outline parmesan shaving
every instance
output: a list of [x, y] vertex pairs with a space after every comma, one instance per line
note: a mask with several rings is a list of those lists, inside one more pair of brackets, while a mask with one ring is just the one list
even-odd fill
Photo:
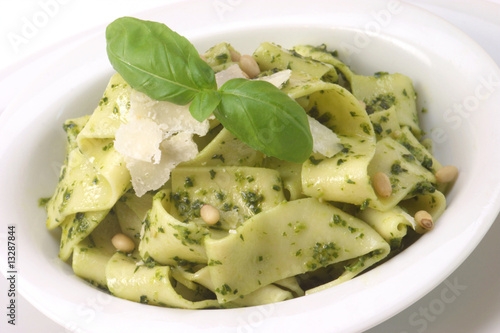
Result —
[[171, 170], [180, 163], [194, 158], [198, 152], [198, 148], [193, 139], [194, 134], [201, 136], [207, 135], [210, 125], [208, 120], [199, 122], [191, 116], [188, 105], [181, 106], [165, 101], [156, 101], [141, 92], [132, 89], [130, 99], [130, 115], [128, 123], [120, 125], [115, 136], [115, 149], [124, 156], [127, 168], [130, 172], [132, 180], [132, 185], [136, 193], [140, 197], [149, 191], [158, 189], [166, 183], [170, 177]]
[[117, 151], [126, 157], [145, 162], [152, 163], [159, 163], [161, 157], [161, 153], [159, 146], [163, 139], [163, 132], [155, 122], [147, 118], [142, 119], [136, 119], [120, 126], [116, 132], [114, 146]]
[[309, 122], [309, 124], [313, 140], [313, 152], [322, 154], [326, 157], [331, 157], [333, 156], [342, 150], [340, 139], [337, 136], [332, 130], [323, 125], [315, 119], [307, 115]]
[[161, 143], [160, 148], [162, 154], [162, 158], [158, 164], [142, 161], [127, 157], [125, 159], [128, 170], [129, 169], [132, 179], [132, 184], [137, 196], [140, 197], [149, 191], [158, 189], [166, 183], [170, 178], [171, 171], [180, 163], [194, 158], [198, 152], [198, 148], [192, 137], [191, 133], [183, 132], [166, 139]]
[[[223, 84], [232, 79], [239, 78], [244, 78], [248, 79], [248, 76], [241, 69], [238, 64], [234, 64], [219, 72], [215, 75], [218, 89], [223, 85]], [[255, 80], [266, 81], [272, 84], [277, 88], [281, 89], [284, 84], [290, 79], [292, 71], [288, 69], [273, 74], [254, 79]]]
[[215, 74], [216, 81], [217, 83], [217, 87], [220, 88], [223, 84], [232, 79], [239, 78], [244, 78], [248, 79], [248, 76], [243, 72], [238, 64], [233, 64], [227, 68]]
[[284, 84], [290, 79], [292, 71], [288, 69], [286, 70], [280, 71], [271, 75], [261, 77], [256, 80], [266, 81], [272, 84], [276, 87], [280, 89], [281, 89]]
[[186, 132], [203, 136], [207, 134], [210, 126], [208, 120], [200, 122], [193, 118], [189, 111], [189, 105], [178, 105], [165, 101], [156, 101], [144, 94], [135, 90], [133, 90], [130, 97], [131, 109], [130, 107], [131, 121], [135, 118], [139, 119], [148, 118], [156, 122], [161, 130], [164, 132], [164, 138], [165, 138], [175, 133]]
[[417, 227], [417, 224], [414, 217], [403, 211], [402, 210], [401, 214], [411, 225], [414, 231]]

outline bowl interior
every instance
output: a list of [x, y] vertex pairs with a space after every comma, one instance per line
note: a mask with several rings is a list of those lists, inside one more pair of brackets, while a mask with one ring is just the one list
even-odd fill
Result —
[[[210, 29], [201, 29], [203, 20], [185, 34], [201, 52], [221, 41], [227, 41], [243, 53], [251, 53], [262, 41], [271, 41], [289, 47], [299, 44], [327, 44], [329, 48], [338, 50], [340, 58], [359, 74], [371, 75], [377, 71], [400, 72], [412, 78], [418, 95], [418, 109], [426, 108], [428, 112], [421, 115], [422, 127], [435, 142], [434, 153], [443, 164], [452, 164], [459, 167], [461, 175], [448, 196], [448, 208], [433, 231], [425, 235], [412, 246], [385, 264], [347, 283], [323, 292], [277, 304], [245, 309], [195, 311], [159, 308], [137, 304], [106, 295], [73, 275], [71, 267], [58, 259], [58, 234], [45, 229], [45, 211], [37, 206], [38, 199], [52, 195], [64, 157], [65, 135], [61, 127], [65, 119], [91, 113], [96, 106], [113, 71], [107, 60], [102, 36], [84, 42], [70, 54], [64, 54], [43, 74], [31, 82], [0, 118], [0, 195], [0, 210], [3, 220], [18, 227], [20, 287], [25, 296], [45, 313], [65, 326], [71, 324], [97, 331], [102, 327], [127, 328], [138, 327], [145, 318], [155, 327], [163, 327], [167, 321], [170, 328], [193, 329], [205, 327], [229, 330], [260, 327], [265, 321], [267, 330], [286, 327], [307, 330], [312, 320], [318, 319], [318, 329], [363, 329], [382, 321], [415, 301], [439, 283], [463, 261], [487, 230], [499, 208], [500, 177], [493, 172], [500, 159], [489, 151], [491, 142], [500, 142], [500, 136], [493, 127], [500, 119], [494, 108], [500, 101], [488, 82], [498, 82], [498, 69], [480, 49], [457, 30], [410, 7], [391, 19], [391, 24], [376, 26], [377, 20], [368, 14], [360, 14], [358, 5], [338, 9], [328, 17], [310, 9], [303, 18], [286, 16], [279, 20], [250, 20], [246, 18], [215, 22]], [[427, 35], [426, 28], [414, 23], [423, 18], [443, 36]], [[149, 13], [145, 18], [163, 21], [160, 13]], [[384, 2], [376, 2], [375, 12], [387, 9]], [[320, 318], [329, 318], [336, 314], [328, 325], [319, 323]], [[322, 2], [326, 7], [340, 1]]]

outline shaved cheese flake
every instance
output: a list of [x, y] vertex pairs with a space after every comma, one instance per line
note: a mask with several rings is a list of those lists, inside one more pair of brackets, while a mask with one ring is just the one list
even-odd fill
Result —
[[183, 132], [176, 135], [166, 140], [161, 144], [161, 148], [165, 155], [165, 159], [174, 164], [174, 166], [182, 162], [187, 161], [193, 159], [197, 155], [198, 151], [198, 146], [193, 140], [192, 134]]
[[334, 132], [330, 129], [323, 125], [315, 119], [307, 115], [309, 122], [309, 124], [313, 140], [313, 152], [322, 154], [327, 157], [331, 157], [333, 156], [342, 150], [342, 146], [340, 144], [340, 140]]
[[414, 230], [417, 228], [417, 224], [414, 217], [403, 211], [402, 210], [401, 214], [411, 225]]
[[150, 163], [159, 163], [161, 157], [161, 153], [159, 146], [163, 139], [163, 134], [157, 123], [149, 119], [145, 118], [143, 119], [132, 119], [127, 123], [120, 126], [116, 132], [114, 146], [118, 152], [127, 157], [137, 160]]
[[164, 131], [164, 138], [165, 138], [175, 133], [184, 132], [195, 134], [202, 136], [207, 135], [209, 128], [209, 121], [207, 120], [200, 122], [193, 118], [189, 111], [189, 105], [178, 105], [165, 101], [156, 101], [144, 94], [135, 90], [132, 90], [130, 98], [131, 107], [130, 110], [131, 116], [139, 119], [148, 118], [156, 122], [162, 131]]
[[158, 189], [166, 183], [170, 178], [171, 171], [180, 163], [194, 158], [198, 152], [198, 148], [192, 137], [192, 133], [180, 133], [166, 139], [161, 143], [160, 148], [162, 154], [162, 158], [158, 164], [149, 163], [131, 158], [124, 159], [132, 177], [132, 184], [137, 196], [140, 197], [149, 191]]
[[232, 79], [239, 78], [244, 78], [248, 79], [248, 76], [243, 72], [238, 64], [233, 64], [227, 68], [215, 74], [216, 81], [217, 83], [217, 87], [220, 88], [223, 84]]
[[272, 84], [276, 87], [280, 89], [282, 88], [283, 84], [289, 80], [291, 76], [292, 71], [288, 69], [286, 70], [280, 71], [271, 75], [261, 77], [256, 80], [258, 80], [270, 82]]

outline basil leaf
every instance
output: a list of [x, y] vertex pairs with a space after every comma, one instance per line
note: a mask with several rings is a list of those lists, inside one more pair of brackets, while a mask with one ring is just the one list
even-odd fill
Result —
[[200, 122], [204, 120], [216, 109], [219, 104], [221, 100], [220, 94], [216, 91], [212, 90], [204, 90], [197, 94], [194, 98], [189, 108], [191, 114], [194, 118]]
[[133, 88], [146, 94], [156, 100], [164, 100], [181, 105], [192, 102], [189, 109], [193, 117], [199, 121], [206, 119], [212, 112], [226, 128], [242, 141], [251, 147], [268, 155], [294, 162], [304, 162], [312, 153], [312, 138], [305, 112], [294, 100], [268, 82], [242, 79], [234, 79], [225, 83], [218, 91], [214, 71], [200, 57], [197, 51], [190, 42], [161, 23], [141, 20], [124, 16], [108, 25], [106, 32], [108, 58], [115, 69]]
[[194, 46], [186, 39], [170, 29], [165, 25], [157, 22], [145, 21], [129, 17], [122, 17], [109, 24], [106, 30], [107, 48], [108, 57], [115, 70], [135, 89], [144, 93], [155, 100], [164, 100], [181, 105], [187, 104], [202, 90], [217, 90], [214, 71], [200, 57]]
[[268, 82], [243, 79], [232, 79], [225, 83], [219, 90], [221, 94], [221, 102], [214, 112], [216, 117], [231, 133], [251, 147], [266, 154], [280, 159], [298, 163], [304, 162], [311, 155], [313, 142], [306, 113], [303, 108], [286, 94]]

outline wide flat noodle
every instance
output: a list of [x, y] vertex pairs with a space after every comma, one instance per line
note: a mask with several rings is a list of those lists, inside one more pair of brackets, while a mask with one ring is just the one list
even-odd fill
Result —
[[393, 106], [388, 109], [375, 112], [369, 115], [370, 120], [372, 123], [377, 139], [380, 140], [385, 137], [391, 136], [392, 137], [399, 135], [401, 130], [397, 116], [396, 110], [394, 106]]
[[[372, 229], [362, 221], [330, 205], [321, 203], [313, 198], [309, 198], [284, 203], [270, 210], [259, 214], [247, 221], [232, 234], [218, 240], [208, 239], [204, 242], [209, 262], [218, 263], [208, 267], [218, 300], [223, 303], [237, 299], [241, 295], [245, 295], [273, 282], [335, 263], [360, 257], [375, 251], [378, 261], [390, 252], [389, 245]], [[369, 267], [365, 262], [363, 269]]]
[[407, 226], [415, 230], [417, 226], [415, 219], [400, 207], [396, 206], [386, 211], [380, 211], [369, 207], [359, 212], [356, 217], [358, 217], [367, 223], [373, 228], [390, 244], [392, 249], [399, 248], [403, 239], [407, 233]]
[[114, 134], [103, 123], [112, 128], [118, 128], [126, 119], [128, 115], [128, 87], [119, 76], [115, 75], [111, 79], [98, 107], [92, 116], [73, 121], [65, 125], [68, 135], [68, 144], [66, 160], [62, 169], [58, 185], [54, 194], [47, 204], [47, 228], [52, 229], [58, 226], [62, 227], [60, 258], [66, 261], [71, 254], [74, 246], [87, 237], [92, 231], [106, 216], [109, 211], [128, 188], [130, 184], [130, 175], [125, 165], [123, 156], [116, 151], [113, 144]]
[[290, 69], [293, 71], [307, 73], [317, 78], [323, 78], [328, 81], [333, 82], [337, 81], [337, 73], [333, 65], [320, 62], [313, 59], [309, 59], [302, 57], [298, 54], [271, 43], [264, 42], [255, 50], [253, 56], [257, 62], [261, 70], [283, 70]]
[[106, 269], [107, 286], [112, 294], [121, 298], [141, 303], [154, 305], [176, 307], [187, 309], [215, 308], [220, 306], [216, 300], [190, 301], [179, 295], [172, 285], [171, 267], [155, 265], [153, 266], [145, 265], [122, 253], [116, 252], [108, 263]]
[[84, 140], [99, 139], [105, 139], [114, 138], [117, 130], [120, 126], [128, 121], [130, 108], [130, 94], [131, 88], [119, 74], [114, 74], [111, 78], [102, 97], [92, 115], [88, 123], [82, 131], [81, 135], [78, 139], [79, 146], [84, 145]]
[[[343, 149], [332, 158], [323, 158], [315, 156], [303, 164], [302, 173], [302, 185], [304, 194], [326, 200], [344, 202], [360, 205], [367, 200], [374, 200], [376, 196], [370, 183], [367, 168], [375, 152], [375, 137], [371, 123], [366, 113], [356, 99], [345, 89], [337, 85], [324, 83], [315, 86], [316, 91], [308, 95], [308, 105], [305, 110], [312, 116], [327, 127], [332, 129], [338, 136]], [[296, 97], [301, 96], [296, 93]]]
[[106, 287], [107, 283], [105, 272], [106, 266], [109, 260], [116, 251], [115, 247], [112, 245], [111, 240], [114, 235], [121, 232], [121, 229], [115, 214], [109, 213], [106, 217], [93, 231], [88, 237], [75, 246], [72, 259], [72, 267], [75, 274], [101, 287]]
[[193, 158], [180, 164], [179, 167], [194, 166], [249, 166], [256, 167], [261, 165], [264, 157], [263, 153], [255, 150], [238, 139], [226, 129], [224, 127], [209, 144], [198, 154]]
[[139, 247], [139, 252], [142, 258], [147, 259], [150, 257], [161, 264], [170, 265], [176, 265], [181, 261], [199, 263], [207, 263], [207, 259], [203, 242], [205, 236], [209, 234], [208, 229], [195, 223], [185, 223], [178, 220], [169, 213], [172, 207], [169, 190], [158, 192], [153, 199], [153, 205], [144, 222], [144, 228]]
[[230, 44], [225, 42], [220, 43], [215, 45], [206, 51], [203, 55], [205, 60], [212, 68], [216, 73], [228, 68], [235, 64], [232, 60], [232, 53], [239, 54]]
[[368, 170], [370, 177], [379, 172], [384, 172], [389, 178], [391, 183], [392, 193], [388, 198], [380, 197], [370, 203], [370, 207], [383, 211], [390, 209], [397, 205], [401, 200], [413, 197], [424, 192], [435, 190], [435, 186], [436, 180], [434, 174], [421, 165], [407, 149], [392, 138], [387, 137], [379, 141], [377, 145], [376, 153], [369, 166]]
[[[64, 200], [65, 198], [69, 199], [68, 193], [65, 194], [67, 188], [62, 184], [68, 170], [69, 157], [70, 153], [78, 147], [76, 138], [90, 118], [89, 116], [67, 120], [63, 127], [66, 133], [67, 138], [66, 153], [64, 164], [61, 168], [58, 183], [55, 192], [46, 205], [47, 215], [47, 219], [46, 224], [48, 229], [53, 229], [62, 223], [68, 214], [60, 214], [64, 207]], [[60, 198], [56, 197], [60, 196]]]
[[172, 173], [172, 198], [173, 204], [172, 215], [184, 222], [193, 221], [204, 223], [200, 216], [200, 209], [203, 204], [209, 204], [218, 209], [220, 213], [220, 220], [214, 227], [221, 228], [225, 230], [234, 229], [250, 217], [267, 210], [285, 201], [279, 172], [271, 169], [247, 167], [200, 167], [184, 168], [178, 167]]
[[280, 173], [280, 177], [282, 181], [285, 198], [289, 201], [296, 200], [305, 197], [305, 196], [302, 190], [302, 182], [301, 177], [302, 165], [303, 164], [280, 160], [276, 158], [272, 157], [267, 157], [264, 161], [264, 167], [276, 170]]
[[129, 191], [123, 196], [120, 199], [114, 206], [113, 210], [116, 215], [123, 234], [124, 234], [134, 241], [136, 248], [139, 244], [141, 233], [143, 230], [143, 222], [146, 219], [148, 211], [151, 209], [153, 201], [153, 196], [151, 193], [147, 193], [141, 197], [137, 197], [133, 192]]
[[353, 95], [364, 102], [368, 113], [370, 114], [379, 110], [386, 110], [393, 106], [395, 107], [399, 122], [401, 126], [408, 126], [415, 135], [421, 137], [421, 132], [416, 105], [416, 96], [411, 79], [404, 75], [398, 73], [392, 74], [382, 73], [377, 76], [373, 76], [353, 75], [350, 81]]
[[[295, 296], [305, 294], [298, 285], [295, 278], [291, 278], [278, 281], [274, 284], [270, 284], [262, 287], [246, 295], [242, 295], [238, 298], [230, 302], [223, 303], [224, 308], [247, 306], [254, 306], [268, 304], [282, 301], [293, 298]], [[186, 285], [191, 285], [191, 288], [197, 288], [197, 286], [201, 285], [214, 292], [215, 288], [211, 280], [208, 266], [207, 266], [193, 273], [182, 269], [172, 269], [172, 276], [178, 281]]]

